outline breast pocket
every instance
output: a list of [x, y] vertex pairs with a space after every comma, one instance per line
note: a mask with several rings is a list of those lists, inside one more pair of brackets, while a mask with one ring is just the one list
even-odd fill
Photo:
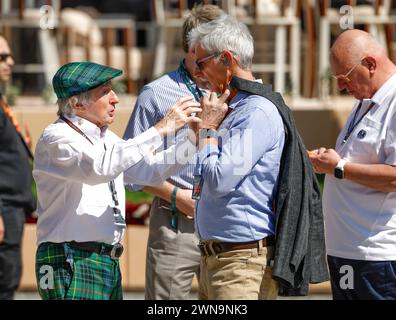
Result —
[[382, 126], [381, 123], [369, 117], [364, 117], [361, 122], [356, 128], [353, 133], [351, 138], [353, 139], [351, 151], [353, 155], [354, 161], [365, 163], [368, 162], [377, 162], [378, 158], [378, 149], [380, 144], [381, 138], [381, 130]]

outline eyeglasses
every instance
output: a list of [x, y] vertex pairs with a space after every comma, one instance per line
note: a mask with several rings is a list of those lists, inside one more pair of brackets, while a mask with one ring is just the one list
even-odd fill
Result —
[[0, 62], [5, 62], [8, 58], [12, 58], [12, 55], [8, 53], [0, 53]]
[[213, 54], [212, 54], [206, 57], [196, 60], [195, 63], [197, 67], [200, 71], [202, 71], [204, 67], [204, 64], [203, 63], [208, 60], [213, 58], [219, 55], [221, 53], [215, 53]]
[[331, 76], [336, 80], [343, 80], [349, 82], [352, 80], [349, 77], [356, 67], [362, 63], [365, 58], [362, 58], [359, 62], [354, 65], [346, 74], [335, 75]]

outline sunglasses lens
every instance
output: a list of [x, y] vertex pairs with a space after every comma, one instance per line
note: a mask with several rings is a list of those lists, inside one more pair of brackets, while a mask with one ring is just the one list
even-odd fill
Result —
[[11, 54], [0, 54], [0, 61], [3, 61], [1, 62], [6, 61], [10, 56], [11, 58]]

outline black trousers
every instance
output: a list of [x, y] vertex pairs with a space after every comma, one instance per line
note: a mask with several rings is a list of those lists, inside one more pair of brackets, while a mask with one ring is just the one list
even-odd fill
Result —
[[330, 274], [333, 299], [336, 300], [396, 300], [396, 261], [368, 261], [348, 259], [331, 256], [327, 256]]
[[5, 229], [5, 236], [3, 241], [0, 245], [0, 300], [10, 300], [14, 298], [14, 294], [20, 283], [22, 267], [21, 256], [21, 245], [23, 230], [25, 219], [25, 212], [23, 208], [9, 207], [3, 207], [1, 208]]

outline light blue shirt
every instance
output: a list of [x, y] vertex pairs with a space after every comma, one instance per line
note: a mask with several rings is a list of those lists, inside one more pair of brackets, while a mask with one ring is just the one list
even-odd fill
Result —
[[[147, 130], [161, 120], [172, 106], [182, 97], [189, 96], [193, 96], [184, 82], [179, 69], [177, 69], [144, 86], [141, 93], [139, 95], [124, 135], [124, 139], [133, 138]], [[171, 176], [168, 181], [179, 187], [187, 189], [192, 189], [193, 172], [196, 160], [192, 159], [175, 175]], [[174, 137], [165, 137], [163, 146], [159, 150], [165, 149], [176, 142], [186, 138], [188, 127], [186, 124]], [[132, 185], [132, 189], [136, 191], [142, 189], [144, 186]]]
[[219, 147], [210, 144], [199, 153], [199, 158], [202, 164], [198, 167], [204, 180], [200, 199], [196, 204], [196, 228], [199, 238], [207, 240], [219, 240], [227, 242], [247, 242], [261, 239], [274, 233], [275, 227], [275, 218], [273, 212], [273, 199], [275, 195], [285, 135], [282, 119], [275, 105], [264, 97], [240, 92], [232, 100], [229, 106], [233, 110], [224, 120], [219, 129]]

